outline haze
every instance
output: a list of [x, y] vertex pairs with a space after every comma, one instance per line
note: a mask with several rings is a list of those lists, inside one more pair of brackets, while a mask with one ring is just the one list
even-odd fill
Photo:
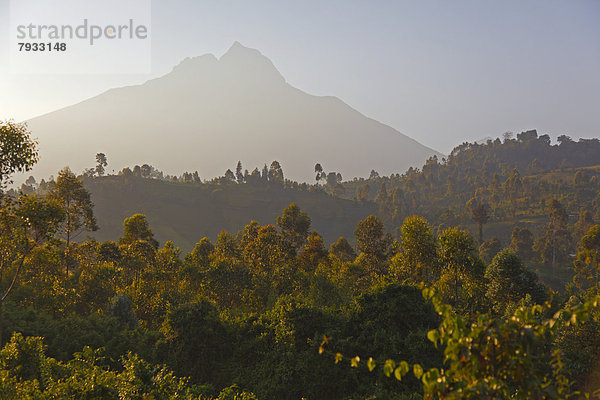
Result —
[[[336, 96], [366, 115], [389, 125], [428, 146], [444, 153], [460, 142], [498, 135], [507, 130], [519, 131], [534, 128], [553, 137], [563, 134], [579, 137], [598, 137], [600, 124], [600, 76], [600, 2], [531, 1], [481, 2], [476, 1], [382, 2], [305, 1], [299, 2], [257, 1], [153, 1], [153, 73], [145, 76], [85, 75], [9, 75], [7, 57], [0, 57], [0, 119], [25, 120], [84, 100], [113, 87], [140, 83], [167, 73], [184, 58], [209, 53], [221, 56], [236, 40], [267, 55], [290, 84], [312, 94]], [[0, 0], [0, 26], [7, 26], [8, 0]], [[0, 35], [0, 55], [8, 52], [6, 35]]]
[[421, 167], [428, 157], [442, 155], [389, 127], [365, 116], [334, 96], [313, 96], [288, 84], [269, 59], [258, 51], [236, 42], [220, 60], [211, 54], [185, 59], [168, 74], [139, 85], [114, 89], [72, 106], [29, 120], [29, 128], [39, 136], [40, 160], [32, 172], [35, 176], [50, 176], [67, 164], [78, 172], [88, 167], [98, 151], [106, 152], [110, 161], [110, 170], [119, 171], [128, 165], [149, 163], [170, 174], [197, 170], [204, 179], [221, 175], [241, 160], [249, 171], [275, 160], [281, 163], [286, 177], [303, 182], [314, 181], [314, 165], [320, 161], [328, 171], [340, 172], [347, 179], [359, 176], [369, 176], [372, 169], [386, 175], [405, 171], [410, 167]]

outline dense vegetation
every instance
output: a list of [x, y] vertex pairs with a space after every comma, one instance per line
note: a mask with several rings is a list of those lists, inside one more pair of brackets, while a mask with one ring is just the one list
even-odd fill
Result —
[[[7, 398], [357, 399], [362, 398], [568, 398], [580, 390], [591, 392], [598, 387], [597, 364], [600, 347], [598, 292], [600, 265], [600, 228], [597, 221], [599, 198], [595, 168], [588, 168], [598, 142], [566, 142], [554, 147], [529, 133], [519, 138], [462, 147], [441, 163], [431, 159], [422, 171], [412, 170], [403, 176], [377, 177], [343, 183], [337, 173], [325, 174], [320, 166], [314, 170], [325, 185], [299, 185], [285, 180], [278, 163], [251, 177], [238, 169], [210, 182], [201, 182], [196, 173], [168, 179], [150, 167], [123, 171], [119, 176], [102, 177], [108, 160], [99, 154], [97, 167], [79, 178], [67, 168], [47, 183], [29, 180], [20, 193], [8, 190], [2, 197], [0, 243], [0, 393]], [[156, 185], [169, 185], [173, 192], [191, 190], [196, 195], [218, 196], [221, 202], [243, 193], [297, 197], [356, 210], [371, 206], [378, 214], [361, 216], [349, 238], [339, 237], [328, 247], [307, 213], [295, 203], [288, 204], [270, 224], [248, 220], [245, 226], [200, 239], [189, 252], [182, 252], [173, 241], [158, 242], [146, 215], [134, 211], [124, 219], [118, 238], [100, 241], [83, 237], [99, 227], [89, 185], [117, 185], [137, 192]], [[38, 154], [22, 127], [4, 124], [1, 132], [32, 151], [7, 168], [3, 178], [34, 163]], [[508, 225], [510, 241], [487, 239], [491, 224]], [[541, 168], [522, 177], [514, 170], [528, 164], [533, 153]], [[568, 215], [575, 206], [588, 210], [575, 221]], [[546, 273], [556, 290], [539, 280], [536, 268]]]

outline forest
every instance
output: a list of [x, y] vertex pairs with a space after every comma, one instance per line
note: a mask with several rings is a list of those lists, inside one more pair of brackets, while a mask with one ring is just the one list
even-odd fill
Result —
[[[4, 399], [458, 399], [557, 399], [600, 398], [600, 140], [572, 140], [563, 134], [553, 146], [549, 137], [529, 131], [481, 143], [463, 143], [445, 159], [430, 158], [421, 168], [386, 177], [372, 170], [370, 177], [344, 181], [341, 175], [315, 164], [315, 183], [298, 183], [285, 179], [282, 166], [275, 161], [261, 170], [244, 171], [241, 163], [220, 177], [202, 181], [197, 171], [171, 177], [146, 164], [106, 175], [107, 156], [99, 152], [96, 165], [78, 176], [66, 166], [53, 178], [38, 182], [32, 177], [18, 188], [10, 185], [14, 173], [29, 171], [39, 158], [37, 146], [26, 126], [7, 121], [0, 123], [0, 178], [2, 182], [0, 221], [0, 397]], [[200, 225], [205, 215], [212, 215], [210, 232], [189, 244], [185, 241], [204, 228], [168, 231], [168, 218], [139, 212], [134, 199], [173, 201], [181, 219]], [[161, 220], [161, 240], [150, 221]], [[104, 220], [112, 229], [102, 235]], [[111, 219], [119, 216], [119, 232]], [[200, 204], [205, 212], [191, 210]]]

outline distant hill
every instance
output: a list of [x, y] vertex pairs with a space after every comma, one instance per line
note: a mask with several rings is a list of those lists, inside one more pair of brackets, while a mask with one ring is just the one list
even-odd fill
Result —
[[115, 240], [122, 236], [124, 219], [135, 213], [146, 214], [157, 239], [162, 243], [170, 239], [187, 252], [205, 235], [214, 241], [220, 231], [225, 229], [234, 234], [252, 220], [256, 220], [262, 224], [274, 224], [284, 208], [294, 202], [312, 218], [312, 229], [318, 230], [328, 245], [343, 235], [354, 243], [354, 230], [359, 220], [375, 212], [376, 208], [372, 203], [362, 204], [348, 200], [333, 197], [322, 191], [290, 189], [267, 185], [233, 184], [227, 185], [189, 184], [134, 177], [110, 176], [85, 180], [85, 186], [90, 192], [95, 206], [94, 210], [100, 229], [91, 235], [99, 240]]
[[185, 59], [168, 74], [140, 85], [113, 89], [75, 105], [27, 121], [34, 135], [39, 138], [41, 159], [33, 173], [37, 177], [47, 177], [67, 165], [77, 172], [93, 165], [95, 153], [102, 152], [108, 156], [109, 169], [118, 171], [126, 165], [149, 163], [170, 174], [197, 170], [203, 179], [221, 174], [238, 160], [254, 167], [277, 159], [285, 168], [286, 177], [299, 181], [314, 182], [313, 167], [319, 161], [325, 168], [341, 173], [344, 177], [367, 176], [372, 168], [382, 174], [402, 172], [411, 166], [420, 166], [429, 156], [442, 154], [422, 145], [392, 128], [367, 117], [335, 97], [310, 95], [289, 85], [267, 57], [256, 50], [247, 48], [236, 42], [219, 60], [211, 54]]

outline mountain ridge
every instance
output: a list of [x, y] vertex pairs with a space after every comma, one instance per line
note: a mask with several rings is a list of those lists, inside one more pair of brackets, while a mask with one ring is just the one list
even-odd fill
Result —
[[[168, 73], [140, 84], [110, 89], [98, 95], [68, 107], [28, 120], [33, 133], [40, 138], [41, 162], [33, 174], [51, 175], [66, 164], [77, 170], [92, 166], [96, 152], [105, 152], [113, 169], [119, 170], [127, 165], [149, 163], [169, 173], [198, 170], [203, 178], [219, 175], [234, 162], [241, 159], [250, 169], [275, 160], [280, 161], [287, 176], [298, 181], [312, 181], [312, 166], [318, 161], [327, 168], [341, 172], [345, 177], [366, 176], [372, 168], [384, 174], [404, 172], [409, 166], [420, 167], [429, 156], [441, 154], [392, 128], [361, 113], [335, 96], [314, 96], [290, 85], [267, 57], [236, 42], [219, 58], [209, 54], [184, 59]], [[399, 153], [390, 152], [395, 147]]]

